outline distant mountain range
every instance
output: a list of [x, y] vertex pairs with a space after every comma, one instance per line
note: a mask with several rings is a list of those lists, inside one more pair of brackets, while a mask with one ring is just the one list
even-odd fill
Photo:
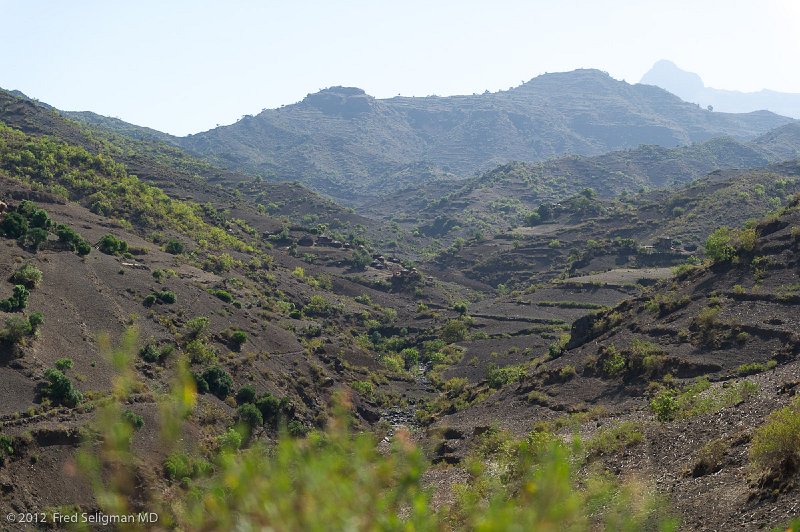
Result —
[[660, 87], [678, 96], [684, 100], [698, 104], [704, 107], [712, 106], [715, 111], [738, 113], [743, 113], [761, 110], [768, 110], [778, 114], [795, 118], [800, 118], [800, 93], [784, 93], [767, 90], [763, 90], [756, 92], [743, 92], [718, 89], [706, 87], [701, 77], [697, 74], [682, 70], [673, 63], [666, 60], [660, 60], [643, 76], [641, 83]]
[[597, 70], [577, 70], [572, 72], [541, 75], [509, 91], [463, 96], [377, 99], [356, 88], [334, 87], [309, 95], [299, 103], [245, 117], [234, 124], [182, 138], [170, 137], [90, 113], [68, 113], [73, 118], [113, 129], [122, 134], [150, 140], [166, 140], [221, 166], [282, 181], [298, 181], [340, 200], [353, 204], [412, 184], [433, 181], [443, 177], [469, 177], [511, 161], [539, 161], [562, 155], [598, 155], [613, 150], [634, 148], [643, 144], [676, 147], [724, 135], [747, 140], [792, 121], [770, 112], [735, 114], [711, 112], [684, 101], [662, 89], [646, 85], [631, 85]]

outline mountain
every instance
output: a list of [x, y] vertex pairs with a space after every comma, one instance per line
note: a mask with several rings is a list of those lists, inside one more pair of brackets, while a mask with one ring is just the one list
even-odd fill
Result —
[[705, 107], [710, 106], [716, 111], [732, 113], [745, 113], [762, 110], [767, 110], [785, 116], [800, 118], [800, 93], [784, 93], [768, 90], [763, 90], [756, 92], [745, 92], [717, 89], [706, 86], [699, 75], [682, 70], [673, 63], [666, 60], [660, 60], [641, 78], [641, 83], [660, 87], [672, 93], [689, 102], [693, 102]]
[[245, 117], [237, 123], [175, 140], [179, 145], [222, 166], [282, 180], [297, 180], [348, 203], [398, 189], [409, 182], [409, 175], [422, 172], [421, 180], [428, 179], [427, 173], [470, 176], [511, 160], [537, 161], [563, 154], [592, 155], [649, 144], [673, 147], [725, 135], [747, 140], [791, 121], [766, 111], [741, 115], [713, 113], [683, 101], [661, 89], [646, 85], [630, 85], [596, 70], [578, 70], [572, 72], [542, 75], [508, 91], [469, 96], [375, 99], [358, 88], [334, 87], [310, 95], [299, 103]]

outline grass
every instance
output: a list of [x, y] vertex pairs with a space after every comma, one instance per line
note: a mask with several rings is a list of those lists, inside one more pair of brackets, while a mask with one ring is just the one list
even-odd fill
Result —
[[651, 408], [660, 421], [671, 421], [677, 419], [684, 419], [700, 415], [718, 412], [724, 408], [736, 405], [748, 400], [758, 391], [758, 385], [747, 380], [729, 385], [724, 385], [712, 388], [711, 384], [706, 378], [701, 378], [682, 389], [666, 388], [659, 391], [653, 398], [650, 403]]
[[627, 421], [611, 427], [600, 429], [586, 444], [586, 450], [590, 456], [598, 456], [612, 454], [624, 448], [633, 446], [642, 442], [645, 439], [639, 423]]

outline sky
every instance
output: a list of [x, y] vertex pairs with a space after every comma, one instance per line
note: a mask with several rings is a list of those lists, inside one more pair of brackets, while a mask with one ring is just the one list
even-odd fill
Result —
[[578, 68], [596, 68], [634, 84], [659, 59], [670, 59], [682, 69], [698, 73], [709, 87], [746, 91], [765, 89], [800, 93], [800, 72], [795, 61], [800, 45], [800, 1], [794, 0], [530, 0], [526, 1], [416, 0], [319, 1], [89, 0], [0, 0], [0, 45], [0, 88], [16, 89], [63, 110], [89, 110], [181, 136], [237, 121], [241, 116], [300, 101], [307, 94], [334, 85], [356, 86], [377, 97], [468, 94], [508, 89], [545, 72], [569, 71]]

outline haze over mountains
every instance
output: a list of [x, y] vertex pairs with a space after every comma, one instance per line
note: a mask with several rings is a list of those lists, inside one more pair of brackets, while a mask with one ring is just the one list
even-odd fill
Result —
[[[627, 84], [597, 70], [578, 70], [571, 72], [542, 75], [508, 91], [465, 96], [375, 99], [357, 88], [333, 87], [308, 96], [299, 103], [245, 117], [237, 123], [187, 137], [170, 139], [173, 143], [230, 169], [263, 175], [279, 180], [296, 180], [347, 202], [448, 175], [467, 177], [513, 160], [538, 161], [563, 154], [592, 155], [648, 144], [673, 147], [725, 135], [747, 140], [791, 121], [768, 111], [745, 114], [711, 113], [656, 87]], [[72, 117], [113, 127], [109, 120], [81, 112]], [[135, 134], [159, 138], [153, 131], [140, 128]]]
[[659, 60], [642, 78], [640, 83], [658, 86], [678, 96], [685, 101], [696, 103], [703, 107], [712, 106], [715, 111], [735, 113], [743, 113], [761, 110], [769, 110], [778, 114], [795, 118], [800, 118], [800, 93], [783, 93], [765, 89], [757, 92], [744, 92], [706, 87], [702, 79], [698, 74], [685, 71], [670, 61], [666, 60]]

